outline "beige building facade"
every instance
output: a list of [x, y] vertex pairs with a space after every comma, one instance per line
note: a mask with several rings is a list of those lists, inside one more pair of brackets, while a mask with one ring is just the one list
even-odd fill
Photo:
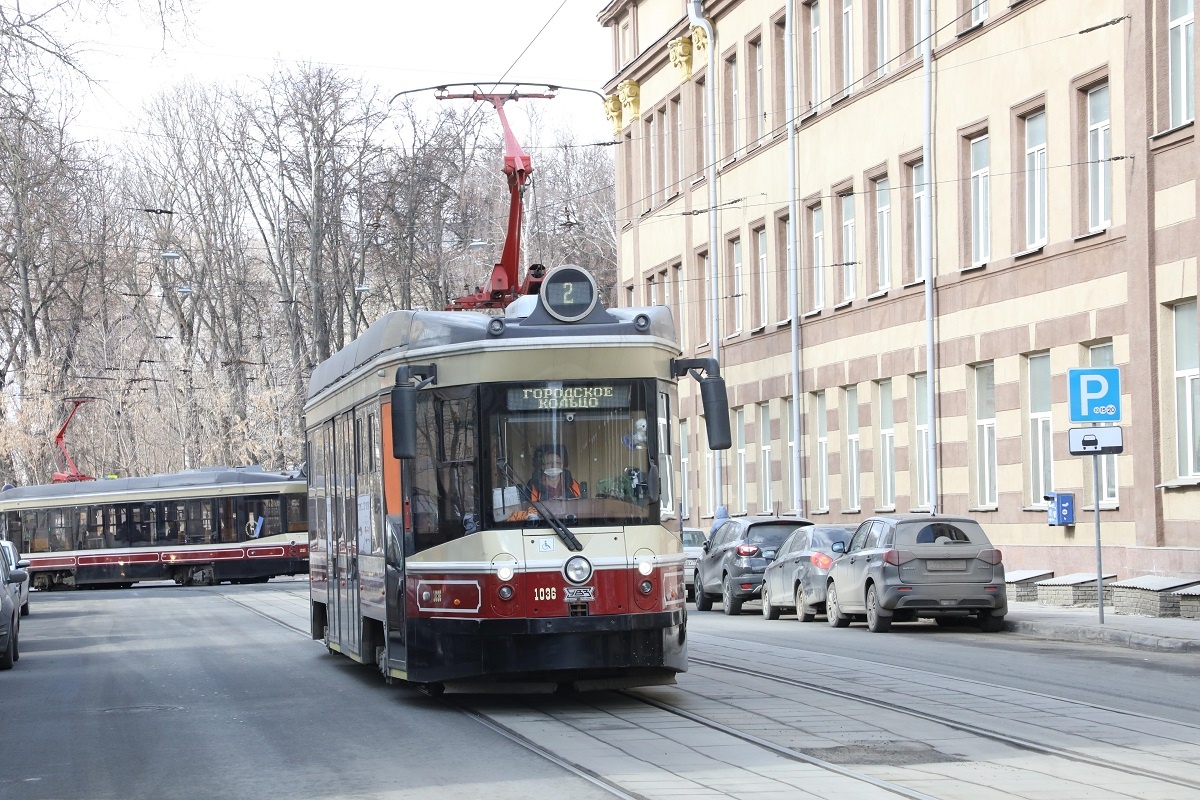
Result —
[[[1197, 322], [1197, 180], [1200, 156], [1194, 136], [1193, 0], [932, 0], [930, 171], [922, 147], [926, 119], [918, 0], [612, 0], [598, 16], [613, 34], [614, 71], [605, 105], [616, 136], [621, 305], [666, 304], [674, 311], [685, 357], [718, 357], [730, 391], [733, 450], [707, 452], [699, 399], [681, 383], [682, 424], [673, 446], [684, 476], [674, 501], [689, 525], [707, 528], [718, 502], [737, 514], [798, 513], [815, 520], [853, 524], [877, 512], [928, 509], [977, 517], [1013, 568], [1049, 568], [1061, 573], [1095, 570], [1094, 507], [1100, 503], [1105, 569], [1124, 576], [1200, 573], [1200, 329]], [[1096, 458], [1068, 454], [1068, 369], [1119, 366], [1124, 453]], [[1075, 526], [1048, 526], [1046, 494], [1074, 492], [1078, 517]], [[790, 2], [794, 113], [787, 115], [788, 8]], [[789, 124], [795, 131], [794, 220], [789, 187]], [[714, 35], [689, 21], [688, 5], [697, 6]], [[936, 367], [930, 380], [925, 347], [932, 328]], [[710, 164], [715, 164], [715, 207], [710, 211]], [[926, 319], [926, 289], [932, 292], [933, 320]], [[920, 233], [927, 208], [933, 234]]]

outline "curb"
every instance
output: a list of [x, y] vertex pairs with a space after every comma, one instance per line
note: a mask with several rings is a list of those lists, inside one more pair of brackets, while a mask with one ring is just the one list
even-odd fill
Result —
[[1035, 638], [1074, 642], [1101, 643], [1139, 650], [1162, 652], [1200, 652], [1200, 641], [1153, 635], [1115, 629], [1104, 629], [1098, 626], [1082, 626], [1058, 623], [1023, 620], [1006, 620], [1006, 630]]

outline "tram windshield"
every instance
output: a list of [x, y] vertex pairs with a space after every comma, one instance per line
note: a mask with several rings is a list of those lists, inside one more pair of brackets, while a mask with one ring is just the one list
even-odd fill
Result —
[[654, 381], [637, 380], [598, 380], [497, 384], [485, 388], [482, 404], [488, 464], [483, 471], [491, 525], [498, 527], [522, 527], [545, 523], [533, 500], [569, 525], [658, 523], [659, 516]]

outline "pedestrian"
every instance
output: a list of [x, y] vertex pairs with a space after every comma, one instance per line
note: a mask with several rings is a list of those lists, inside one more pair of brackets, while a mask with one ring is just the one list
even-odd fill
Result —
[[708, 534], [708, 538], [711, 539], [716, 530], [725, 520], [729, 519], [728, 509], [724, 504], [718, 506], [714, 520]]

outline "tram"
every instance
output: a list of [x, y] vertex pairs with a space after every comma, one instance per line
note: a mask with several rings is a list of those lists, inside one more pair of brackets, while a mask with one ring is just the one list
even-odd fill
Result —
[[308, 573], [307, 481], [302, 473], [270, 473], [258, 467], [215, 467], [161, 475], [7, 488], [0, 492], [0, 535], [16, 543], [29, 562], [33, 588], [42, 590], [93, 586], [128, 587], [139, 581], [173, 580], [182, 585], [209, 585], [224, 582], [261, 582], [277, 576]]
[[314, 371], [305, 408], [310, 480], [310, 572], [312, 637], [358, 662], [375, 665], [387, 676], [442, 690], [596, 688], [672, 683], [686, 667], [684, 550], [663, 519], [674, 507], [679, 455], [671, 436], [678, 412], [677, 379], [690, 373], [700, 381], [711, 449], [729, 448], [728, 401], [715, 359], [680, 359], [671, 312], [665, 307], [605, 309], [590, 273], [569, 264], [545, 273], [538, 293], [519, 297], [499, 317], [475, 311], [392, 311]]

